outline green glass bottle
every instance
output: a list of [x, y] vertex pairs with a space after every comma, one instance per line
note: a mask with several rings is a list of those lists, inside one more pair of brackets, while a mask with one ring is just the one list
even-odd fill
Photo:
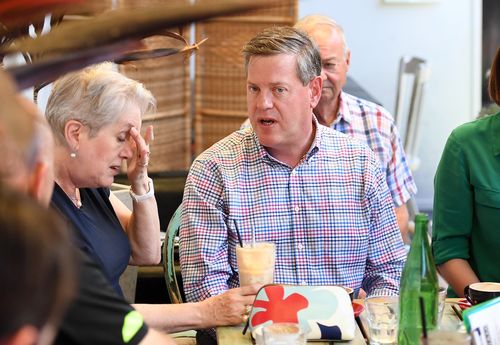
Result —
[[417, 214], [415, 218], [415, 233], [410, 248], [406, 262], [403, 269], [400, 286], [400, 290], [398, 342], [399, 345], [421, 345], [422, 327], [419, 297], [423, 298], [425, 307], [426, 325], [428, 331], [437, 327], [438, 303], [438, 294], [439, 288], [436, 268], [430, 247], [427, 229], [428, 229], [428, 217], [424, 214]]

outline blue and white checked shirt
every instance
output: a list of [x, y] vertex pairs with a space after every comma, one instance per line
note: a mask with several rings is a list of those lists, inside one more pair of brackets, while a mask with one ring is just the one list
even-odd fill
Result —
[[417, 188], [410, 170], [407, 163], [400, 137], [392, 116], [386, 109], [374, 103], [359, 98], [344, 92], [340, 94], [340, 101], [339, 112], [331, 127], [339, 131], [357, 139], [367, 144], [378, 157], [381, 163], [382, 168], [386, 175], [386, 180], [395, 206], [400, 206], [407, 202], [410, 197], [416, 194]]
[[238, 242], [234, 222], [238, 224], [243, 241], [250, 241], [253, 227], [257, 241], [270, 241], [276, 243], [277, 253], [274, 279], [275, 283], [316, 285], [327, 284], [338, 284], [351, 287], [358, 291], [361, 286], [371, 295], [398, 293], [400, 277], [405, 258], [405, 254], [390, 195], [378, 160], [369, 148], [343, 134], [316, 123], [316, 137], [305, 159], [294, 169], [270, 156], [261, 144], [251, 127], [234, 133], [220, 141], [200, 155], [193, 163], [185, 186], [180, 234], [180, 258], [185, 293], [187, 301], [199, 301], [239, 285], [235, 249]]

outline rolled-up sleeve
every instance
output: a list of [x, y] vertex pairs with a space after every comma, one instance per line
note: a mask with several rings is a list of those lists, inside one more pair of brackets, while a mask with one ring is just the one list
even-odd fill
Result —
[[442, 264], [451, 259], [457, 258], [464, 259], [469, 259], [469, 243], [472, 226], [473, 211], [474, 207], [473, 202], [473, 191], [470, 184], [467, 163], [465, 155], [459, 144], [453, 134], [449, 138], [444, 149], [435, 177], [434, 186], [433, 226], [432, 239], [432, 248], [436, 264]]

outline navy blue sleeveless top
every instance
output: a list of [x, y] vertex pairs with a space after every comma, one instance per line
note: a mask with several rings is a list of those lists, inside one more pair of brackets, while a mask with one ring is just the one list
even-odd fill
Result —
[[119, 221], [109, 200], [110, 190], [106, 188], [99, 188], [95, 189], [85, 188], [80, 188], [80, 194], [82, 205], [80, 209], [75, 206], [71, 200], [55, 182], [54, 191], [51, 202], [52, 207], [59, 211], [68, 222], [68, 227], [71, 229], [76, 246], [88, 254], [102, 269], [114, 289], [123, 297], [119, 282], [120, 276], [126, 268], [131, 255], [131, 250], [128, 238]]

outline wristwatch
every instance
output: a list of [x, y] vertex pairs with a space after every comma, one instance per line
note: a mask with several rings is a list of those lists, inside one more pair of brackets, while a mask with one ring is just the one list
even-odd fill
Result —
[[138, 195], [136, 194], [132, 191], [132, 187], [130, 187], [129, 193], [132, 199], [136, 202], [140, 202], [144, 200], [148, 199], [154, 196], [154, 187], [153, 182], [151, 178], [148, 178], [148, 185], [149, 189], [148, 192], [142, 195]]

